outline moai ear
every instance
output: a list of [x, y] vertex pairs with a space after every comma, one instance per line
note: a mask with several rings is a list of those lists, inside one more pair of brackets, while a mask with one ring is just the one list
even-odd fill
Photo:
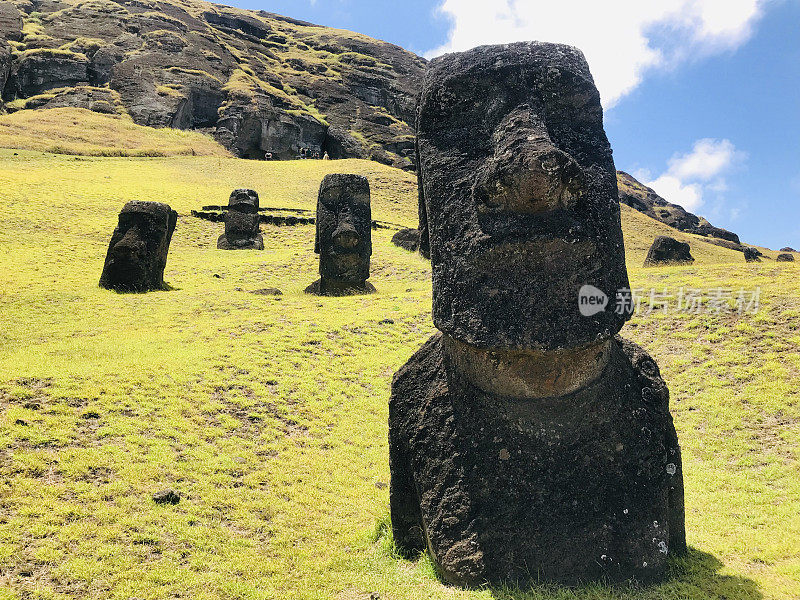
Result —
[[168, 225], [167, 242], [168, 246], [171, 242], [171, 239], [177, 224], [178, 213], [174, 210], [169, 210]]
[[430, 259], [430, 249], [428, 225], [427, 212], [425, 202], [422, 175], [422, 168], [420, 158], [418, 141], [415, 138], [415, 148], [417, 168], [418, 191], [419, 251], [423, 257]]
[[320, 201], [318, 200], [317, 208], [317, 212], [315, 220], [316, 227], [315, 230], [315, 240], [314, 251], [316, 254], [320, 254], [320, 217], [319, 219], [320, 213]]

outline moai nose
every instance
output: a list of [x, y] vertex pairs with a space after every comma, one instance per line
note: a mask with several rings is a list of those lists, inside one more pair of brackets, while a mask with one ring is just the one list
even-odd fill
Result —
[[332, 235], [332, 237], [334, 244], [342, 248], [349, 249], [358, 245], [360, 239], [355, 229], [349, 221], [344, 221], [339, 223]]
[[543, 148], [534, 148], [520, 153], [504, 152], [497, 155], [486, 166], [480, 174], [474, 190], [474, 195], [480, 212], [506, 211], [530, 214], [550, 211], [571, 206], [575, 200], [580, 175], [579, 170], [571, 157], [555, 149]]
[[115, 256], [120, 257], [129, 256], [137, 254], [144, 250], [145, 246], [144, 242], [140, 238], [138, 228], [132, 226], [119, 241], [114, 245], [113, 252]]

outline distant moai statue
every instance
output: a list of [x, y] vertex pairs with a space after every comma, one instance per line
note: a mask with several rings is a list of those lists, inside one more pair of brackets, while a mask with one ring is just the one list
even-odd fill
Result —
[[[434, 335], [395, 375], [389, 409], [390, 501], [394, 541], [406, 555], [427, 549], [442, 577], [455, 585], [542, 579], [570, 584], [595, 579], [653, 581], [665, 576], [668, 555], [685, 552], [683, 485], [680, 449], [668, 407], [668, 390], [653, 359], [642, 348], [615, 335], [632, 314], [612, 151], [603, 129], [600, 99], [582, 52], [572, 47], [538, 42], [483, 47], [434, 59], [429, 65], [418, 104], [417, 135], [424, 230], [432, 262]], [[610, 302], [584, 306], [578, 298], [583, 288]]]
[[657, 236], [651, 246], [644, 262], [644, 266], [671, 265], [684, 265], [693, 263], [694, 259], [690, 253], [690, 245], [669, 236]]
[[745, 247], [743, 251], [744, 257], [746, 262], [761, 262], [761, 253], [757, 249], [750, 247]]
[[253, 249], [264, 250], [263, 236], [259, 233], [260, 218], [258, 213], [259, 207], [259, 196], [254, 190], [246, 189], [236, 189], [230, 194], [228, 208], [224, 215], [225, 231], [218, 239], [217, 248], [229, 250], [236, 249]]
[[366, 281], [369, 277], [370, 256], [372, 252], [371, 237], [372, 226], [369, 183], [366, 177], [350, 174], [328, 174], [322, 181], [318, 197], [316, 227], [315, 250], [320, 256], [319, 270], [321, 278], [308, 286], [305, 291], [312, 294], [335, 296], [370, 293], [376, 291], [373, 285]]
[[166, 204], [154, 202], [132, 201], [125, 205], [119, 215], [118, 224], [112, 235], [99, 285], [104, 288], [124, 292], [143, 292], [167, 288], [163, 278], [170, 243], [177, 221], [177, 213]]

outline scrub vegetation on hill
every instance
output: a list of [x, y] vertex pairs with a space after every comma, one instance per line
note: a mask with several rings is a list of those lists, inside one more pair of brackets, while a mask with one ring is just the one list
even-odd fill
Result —
[[[204, 204], [223, 204], [234, 187], [257, 189], [263, 206], [313, 209], [320, 180], [328, 172], [352, 172], [369, 177], [374, 219], [416, 226], [416, 181], [412, 175], [366, 160], [259, 162], [222, 157], [92, 158], [0, 149], [0, 191], [5, 222], [0, 232], [0, 349], [0, 597], [4, 599], [369, 599], [373, 592], [388, 600], [451, 599], [791, 600], [800, 596], [800, 275], [794, 263], [745, 263], [742, 254], [675, 231], [629, 208], [622, 207], [631, 287], [675, 294], [680, 288], [762, 290], [757, 313], [691, 312], [642, 310], [621, 332], [643, 346], [655, 357], [671, 390], [673, 414], [683, 450], [689, 556], [673, 564], [673, 577], [662, 585], [643, 589], [606, 587], [461, 590], [441, 584], [425, 558], [407, 562], [394, 555], [388, 520], [387, 406], [392, 375], [432, 333], [429, 262], [390, 244], [391, 230], [373, 232], [372, 279], [377, 295], [322, 299], [301, 292], [317, 276], [313, 226], [262, 226], [266, 250], [227, 252], [214, 248], [223, 226], [187, 216]], [[96, 286], [119, 209], [130, 199], [167, 202], [180, 213], [165, 274], [173, 290], [123, 296]], [[690, 242], [696, 261], [692, 266], [641, 267], [651, 239], [662, 232]], [[151, 495], [170, 487], [182, 495], [177, 505], [156, 505]], [[280, 287], [282, 297], [251, 294], [264, 287]]]
[[28, 149], [60, 154], [95, 156], [148, 157], [189, 155], [196, 156], [229, 156], [229, 152], [210, 137], [198, 132], [163, 128], [157, 129], [134, 124], [130, 117], [104, 115], [80, 108], [56, 108], [40, 111], [22, 111], [7, 115], [0, 115], [0, 147], [7, 148]]

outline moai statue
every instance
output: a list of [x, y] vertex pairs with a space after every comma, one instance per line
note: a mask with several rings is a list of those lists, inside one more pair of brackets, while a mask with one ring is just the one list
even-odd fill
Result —
[[312, 294], [335, 296], [370, 293], [376, 290], [368, 281], [371, 251], [371, 217], [369, 184], [366, 177], [350, 174], [328, 174], [322, 181], [318, 197], [316, 227], [315, 250], [320, 256], [320, 279], [308, 286], [305, 291]]
[[99, 285], [104, 288], [124, 292], [143, 292], [167, 288], [163, 278], [170, 243], [177, 221], [177, 213], [166, 204], [154, 202], [133, 201], [126, 204], [119, 215], [118, 224], [112, 235]]
[[443, 579], [458, 585], [479, 585], [485, 582], [547, 580], [569, 584], [595, 579], [653, 581], [665, 575], [668, 555], [685, 552], [683, 493], [680, 449], [668, 407], [668, 390], [653, 359], [643, 349], [615, 335], [632, 313], [612, 152], [603, 129], [600, 99], [582, 52], [572, 47], [539, 42], [483, 47], [434, 59], [429, 65], [418, 104], [417, 125], [420, 176], [432, 267], [434, 336], [394, 375], [389, 413], [391, 519], [395, 543], [407, 556], [427, 548]]
[[651, 246], [644, 262], [644, 266], [673, 265], [685, 265], [693, 263], [694, 259], [690, 253], [690, 244], [677, 240], [669, 236], [657, 236]]
[[258, 213], [259, 205], [259, 197], [255, 191], [247, 189], [236, 189], [230, 194], [228, 209], [225, 213], [225, 233], [218, 238], [217, 248], [229, 250], [234, 249], [249, 249], [264, 250], [263, 238], [259, 231], [260, 218]]

